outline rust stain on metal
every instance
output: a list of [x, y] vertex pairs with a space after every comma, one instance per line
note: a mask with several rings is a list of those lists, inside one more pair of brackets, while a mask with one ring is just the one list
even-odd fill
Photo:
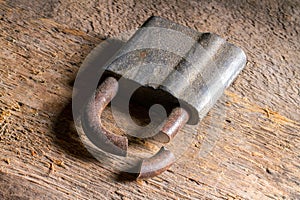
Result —
[[113, 154], [122, 156], [126, 156], [127, 153], [128, 141], [127, 137], [121, 136], [110, 132], [103, 127], [100, 116], [105, 108], [115, 96], [118, 90], [118, 83], [116, 79], [112, 77], [108, 77], [98, 88], [94, 96], [90, 99], [85, 108], [82, 122], [82, 126], [85, 132], [88, 137], [96, 146], [105, 151]]
[[189, 119], [189, 115], [187, 111], [183, 108], [179, 107], [177, 107], [173, 109], [166, 122], [159, 133], [152, 138], [155, 140], [163, 143], [167, 143], [171, 141], [170, 140], [174, 138], [180, 129], [186, 124]]
[[160, 174], [167, 170], [175, 161], [175, 157], [172, 152], [165, 148], [166, 147], [161, 147], [161, 149], [153, 156], [149, 158], [142, 160], [140, 167], [140, 170], [138, 175], [137, 180], [151, 178]]

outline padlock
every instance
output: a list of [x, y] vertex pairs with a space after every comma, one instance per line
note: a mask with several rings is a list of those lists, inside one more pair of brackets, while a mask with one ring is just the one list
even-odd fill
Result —
[[[159, 17], [151, 17], [146, 21], [115, 55], [111, 62], [106, 66], [102, 81], [95, 95], [89, 102], [86, 107], [83, 117], [84, 123], [84, 131], [88, 131], [92, 132], [89, 139], [98, 147], [107, 152], [118, 155], [126, 156], [128, 141], [126, 137], [113, 134], [106, 130], [101, 124], [99, 116], [105, 107], [114, 97], [120, 86], [120, 90], [126, 90], [126, 84], [118, 84], [118, 80], [122, 79], [136, 85], [139, 89], [135, 96], [139, 103], [148, 107], [150, 102], [153, 104], [161, 104], [167, 109], [168, 117], [164, 123], [159, 132], [154, 134], [152, 138], [163, 143], [168, 143], [185, 124], [197, 124], [207, 113], [244, 67], [246, 63], [246, 56], [243, 50], [229, 43], [224, 39], [217, 35], [212, 33], [201, 33], [170, 21]], [[160, 159], [146, 159], [142, 162], [139, 177], [144, 178], [151, 177], [160, 173], [166, 169], [174, 160], [174, 155], [163, 147], [154, 157]], [[154, 169], [152, 172], [147, 169]]]

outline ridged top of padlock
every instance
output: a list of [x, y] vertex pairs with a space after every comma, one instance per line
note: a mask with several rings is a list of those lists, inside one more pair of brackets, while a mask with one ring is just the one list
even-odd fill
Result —
[[151, 17], [137, 31], [117, 54], [112, 62], [105, 70], [111, 74], [130, 80], [143, 86], [166, 92], [179, 101], [180, 105], [186, 108], [190, 115], [189, 124], [195, 124], [206, 115], [209, 110], [246, 64], [246, 55], [241, 49], [229, 43], [218, 35], [210, 33], [201, 33], [189, 28], [180, 25], [165, 19], [157, 17]]

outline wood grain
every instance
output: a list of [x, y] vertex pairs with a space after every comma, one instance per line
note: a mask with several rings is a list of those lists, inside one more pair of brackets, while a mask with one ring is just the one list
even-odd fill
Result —
[[[117, 1], [80, 1], [34, 0], [29, 2], [22, 0], [0, 0], [0, 129], [0, 199], [192, 199], [300, 199], [300, 74], [299, 45], [300, 1], [295, 1], [204, 1], [199, 2], [193, 1]], [[248, 64], [235, 82], [227, 91], [197, 128], [185, 127], [182, 132], [189, 135], [197, 131], [197, 137], [189, 148], [170, 170], [155, 178], [140, 182], [121, 180], [116, 177], [118, 172], [93, 158], [84, 147], [72, 125], [71, 99], [73, 82], [82, 62], [91, 50], [104, 39], [136, 28], [151, 15], [161, 16], [197, 30], [217, 33], [245, 50], [248, 57]], [[108, 111], [103, 118], [108, 127], [113, 129], [114, 123]]]

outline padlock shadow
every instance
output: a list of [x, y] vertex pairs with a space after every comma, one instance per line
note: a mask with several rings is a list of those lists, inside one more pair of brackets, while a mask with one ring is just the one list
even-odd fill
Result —
[[[110, 41], [100, 48], [96, 49], [96, 55], [89, 58], [88, 63], [90, 64], [83, 66], [80, 70], [74, 82], [73, 96], [72, 101], [69, 101], [53, 123], [53, 128], [55, 135], [55, 143], [61, 147], [68, 154], [84, 161], [94, 161], [95, 159], [94, 153], [95, 153], [94, 149], [85, 145], [80, 137], [73, 120], [75, 120], [81, 116], [82, 107], [86, 104], [86, 102], [93, 94], [96, 88], [101, 82], [102, 79], [100, 78], [104, 71], [101, 67], [105, 65], [110, 60], [121, 47], [125, 43], [117, 39], [107, 39]], [[149, 116], [149, 109], [153, 103], [148, 103], [144, 98], [143, 102], [144, 102], [143, 106], [130, 102], [130, 118], [139, 126], [145, 126], [149, 124], [151, 120]], [[157, 151], [158, 147], [153, 149], [153, 144], [145, 141], [146, 140], [127, 135], [130, 147], [143, 151], [142, 148], [138, 148], [141, 146], [146, 147], [146, 151], [150, 154]], [[104, 110], [104, 115], [103, 126], [112, 128], [109, 130], [116, 133], [120, 133], [123, 131], [116, 130], [120, 127], [115, 126], [116, 124], [113, 119], [110, 119], [112, 115], [110, 105]], [[96, 152], [99, 155], [97, 160], [105, 160], [107, 155]], [[96, 85], [91, 81], [91, 73], [93, 77], [98, 79], [98, 83]], [[122, 115], [122, 107], [115, 106], [118, 113]], [[143, 97], [143, 91], [142, 93], [138, 93], [139, 95]], [[159, 115], [155, 116], [159, 119]], [[99, 54], [103, 56], [96, 56]]]
[[[54, 140], [55, 143], [68, 154], [78, 159], [86, 161], [91, 161], [95, 160], [94, 156], [90, 152], [83, 143], [78, 135], [78, 131], [75, 126], [74, 121], [74, 116], [79, 116], [81, 108], [94, 91], [92, 83], [89, 80], [89, 74], [95, 74], [95, 71], [101, 72], [101, 68], [99, 71], [99, 63], [104, 65], [107, 61], [121, 46], [120, 40], [109, 39], [109, 41], [114, 41], [108, 44], [105, 49], [102, 49], [102, 53], [103, 57], [95, 57], [89, 60], [89, 64], [88, 67], [80, 68], [76, 77], [73, 81], [68, 83], [72, 86], [75, 86], [77, 81], [77, 88], [73, 88], [73, 93], [72, 98], [65, 105], [61, 111], [53, 122], [52, 128], [55, 135]], [[76, 95], [76, 91], [81, 89], [80, 97]], [[84, 56], [89, 56], [92, 52], [86, 52]], [[98, 47], [92, 48], [87, 51], [94, 51], [92, 50]], [[104, 39], [100, 44], [106, 41]], [[78, 100], [74, 102], [74, 98]]]

